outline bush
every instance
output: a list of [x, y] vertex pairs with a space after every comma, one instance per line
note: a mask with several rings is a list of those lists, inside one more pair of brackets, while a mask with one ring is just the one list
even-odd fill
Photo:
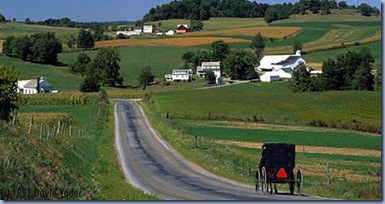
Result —
[[96, 77], [90, 76], [92, 77], [86, 77], [80, 86], [79, 90], [82, 92], [99, 92], [100, 88], [100, 85]]

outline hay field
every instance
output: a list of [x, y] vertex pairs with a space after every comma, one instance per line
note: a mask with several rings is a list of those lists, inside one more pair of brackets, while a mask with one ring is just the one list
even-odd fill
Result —
[[245, 42], [246, 44], [249, 40], [233, 38], [223, 37], [187, 37], [185, 38], [172, 38], [150, 39], [130, 39], [122, 40], [104, 41], [100, 41], [95, 43], [96, 48], [106, 47], [110, 47], [110, 46], [114, 47], [133, 46], [168, 46], [183, 47], [187, 47], [203, 45], [209, 44], [217, 40], [222, 40], [227, 43], [240, 43]]
[[182, 35], [180, 36], [211, 36], [215, 35], [236, 36], [253, 36], [257, 33], [260, 32], [264, 38], [283, 38], [287, 37], [292, 36], [298, 33], [302, 30], [302, 28], [296, 27], [271, 27], [266, 26], [262, 27], [242, 28], [229, 29], [214, 31], [193, 32]]

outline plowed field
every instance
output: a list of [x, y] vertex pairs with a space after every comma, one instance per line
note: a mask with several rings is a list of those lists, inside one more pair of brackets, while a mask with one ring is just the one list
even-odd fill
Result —
[[151, 39], [132, 39], [120, 40], [106, 41], [102, 41], [96, 42], [95, 48], [99, 48], [104, 47], [108, 47], [112, 46], [112, 47], [135, 46], [167, 46], [188, 47], [193, 46], [204, 45], [212, 43], [214, 41], [218, 40], [222, 40], [227, 43], [229, 43], [249, 42], [250, 41], [244, 39], [230, 38], [212, 37], [188, 37], [184, 38], [173, 38]]

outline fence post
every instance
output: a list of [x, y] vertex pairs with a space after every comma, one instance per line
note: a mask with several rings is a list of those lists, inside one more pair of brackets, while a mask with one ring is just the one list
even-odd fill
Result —
[[33, 123], [33, 116], [31, 113], [30, 125], [28, 130], [28, 134], [30, 134], [32, 129]]
[[330, 167], [328, 162], [327, 164], [327, 172], [326, 170], [327, 178], [327, 185], [330, 185]]
[[69, 129], [69, 136], [73, 136], [71, 135], [72, 133], [72, 126], [70, 126]]
[[42, 138], [42, 134], [43, 128], [41, 123], [40, 132], [40, 136], [39, 134], [40, 140]]
[[57, 132], [55, 133], [59, 134], [60, 133], [60, 129], [61, 125], [60, 120], [58, 120], [58, 125]]

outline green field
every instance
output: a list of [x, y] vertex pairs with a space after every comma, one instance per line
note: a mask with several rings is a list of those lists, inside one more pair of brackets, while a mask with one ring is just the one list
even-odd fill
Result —
[[203, 127], [194, 127], [188, 126], [184, 128], [187, 134], [205, 137], [216, 140], [228, 140], [252, 142], [265, 143], [271, 142], [276, 143], [292, 143], [298, 145], [316, 146], [346, 148], [370, 149], [381, 150], [381, 137], [361, 134], [357, 133], [322, 132], [305, 131], [259, 130], [241, 129], [237, 128]]
[[190, 118], [203, 119], [207, 118], [209, 113], [214, 118], [229, 120], [242, 120], [246, 121], [253, 120], [254, 117], [262, 119], [267, 122], [274, 123], [304, 125], [314, 120], [320, 120], [330, 124], [337, 123], [345, 123], [349, 124], [355, 120], [363, 123], [365, 125], [372, 126], [380, 132], [381, 126], [381, 92], [361, 92], [357, 91], [333, 92], [293, 93], [287, 88], [287, 82], [271, 84], [247, 84], [209, 90], [201, 90], [170, 92], [163, 93], [155, 95], [153, 99], [159, 110], [164, 113], [169, 112], [171, 117], [188, 119]]
[[72, 35], [76, 36], [80, 29], [76, 28], [54, 27], [35, 25], [30, 25], [22, 23], [13, 22], [10, 22], [6, 23], [0, 23], [0, 39], [5, 39], [9, 36], [20, 36], [25, 35], [29, 36], [33, 34], [40, 33], [50, 32], [54, 32], [56, 36], [57, 37], [64, 43], [67, 38], [72, 34]]

